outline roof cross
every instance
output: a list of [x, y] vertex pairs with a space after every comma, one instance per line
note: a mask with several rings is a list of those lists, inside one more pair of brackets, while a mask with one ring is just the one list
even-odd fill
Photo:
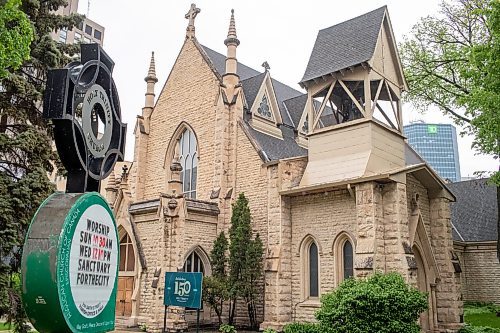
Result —
[[188, 29], [189, 27], [193, 27], [194, 29], [194, 20], [199, 12], [201, 11], [199, 8], [198, 9], [194, 3], [192, 3], [190, 9], [186, 15], [185, 16], [186, 19], [189, 19]]

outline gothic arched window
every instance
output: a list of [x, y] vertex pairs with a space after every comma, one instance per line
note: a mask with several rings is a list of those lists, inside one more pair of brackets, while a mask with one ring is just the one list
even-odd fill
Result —
[[318, 248], [315, 242], [311, 242], [308, 253], [309, 269], [308, 297], [319, 297], [319, 269], [318, 252]]
[[337, 237], [334, 243], [334, 247], [336, 279], [337, 285], [338, 285], [344, 280], [350, 278], [354, 276], [354, 244], [351, 237], [349, 237], [347, 233], [343, 232]]
[[351, 242], [348, 240], [346, 240], [343, 246], [343, 252], [342, 250], [343, 260], [343, 275], [344, 279], [350, 278], [354, 276], [353, 259], [353, 248]]
[[197, 148], [197, 141], [195, 136], [193, 132], [186, 128], [180, 137], [179, 142], [179, 157], [182, 168], [181, 179], [183, 183], [183, 189], [184, 195], [188, 198], [196, 198], [197, 172], [198, 161]]
[[186, 272], [200, 272], [204, 275], [205, 272], [203, 263], [200, 257], [196, 252], [197, 251], [193, 251], [186, 259], [184, 265], [183, 271]]
[[132, 242], [130, 237], [126, 232], [120, 241], [120, 256], [119, 271], [124, 272], [134, 272], [135, 268], [135, 255]]

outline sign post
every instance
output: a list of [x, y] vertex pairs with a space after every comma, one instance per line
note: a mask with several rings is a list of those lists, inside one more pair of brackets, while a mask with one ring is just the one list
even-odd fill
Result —
[[119, 253], [119, 241], [114, 216], [105, 199], [98, 193], [100, 181], [109, 175], [117, 161], [123, 159], [126, 125], [122, 124], [118, 96], [111, 74], [114, 63], [98, 44], [81, 44], [81, 62], [73, 62], [65, 68], [49, 71], [44, 99], [44, 117], [53, 120], [56, 146], [61, 160], [67, 172], [67, 183], [66, 192], [57, 192], [48, 197], [38, 209], [30, 225], [23, 250], [22, 265], [22, 290], [24, 307], [33, 326], [41, 333], [69, 332], [84, 333], [96, 333], [114, 330]]
[[199, 325], [200, 309], [202, 305], [202, 290], [203, 274], [200, 272], [187, 273], [189, 272], [166, 272], [165, 275], [164, 304], [165, 308], [164, 319], [164, 326], [163, 330], [165, 333], [167, 308], [169, 306], [174, 306], [188, 308], [197, 308], [197, 333], [199, 330]]

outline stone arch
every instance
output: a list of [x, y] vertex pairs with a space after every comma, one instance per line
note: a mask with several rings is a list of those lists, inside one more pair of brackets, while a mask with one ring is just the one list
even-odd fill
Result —
[[168, 187], [168, 181], [172, 179], [172, 172], [170, 169], [174, 156], [177, 156], [182, 167], [181, 178], [182, 189], [186, 197], [196, 198], [197, 180], [197, 170], [199, 163], [200, 156], [199, 147], [199, 141], [195, 131], [187, 122], [182, 121], [177, 127], [169, 141], [164, 159], [164, 164], [163, 166], [166, 171], [166, 187]]
[[299, 251], [301, 272], [301, 294], [303, 300], [312, 299], [318, 299], [321, 294], [321, 262], [320, 264], [322, 253], [321, 246], [314, 236], [308, 233], [302, 240], [299, 247]]
[[192, 253], [196, 253], [200, 259], [203, 265], [204, 269], [204, 276], [208, 276], [212, 275], [211, 263], [210, 262], [209, 256], [205, 250], [200, 246], [198, 245], [194, 245], [186, 252], [184, 258], [183, 256], [182, 264], [184, 267], [184, 264], [188, 258]]
[[[130, 221], [127, 219], [118, 219], [117, 224], [118, 238], [121, 243], [123, 239], [128, 241], [124, 244], [120, 244], [119, 252], [130, 251], [133, 255], [133, 269], [129, 266], [126, 270], [122, 270], [122, 259], [120, 259], [118, 275], [118, 282], [116, 306], [116, 313], [118, 317], [124, 318], [127, 325], [136, 325], [139, 314], [140, 290], [140, 277], [143, 267], [142, 263], [140, 259], [140, 254], [134, 231], [133, 230]], [[125, 257], [125, 265], [127, 265], [127, 254]]]
[[309, 233], [310, 234], [308, 234], [302, 238], [301, 242], [300, 242], [296, 252], [296, 256], [301, 256], [304, 246], [305, 245], [309, 245], [309, 242], [314, 241], [318, 247], [318, 252], [320, 257], [321, 256], [323, 255], [322, 248], [321, 244], [319, 242], [316, 237]]
[[[196, 132], [190, 124], [185, 121], [181, 121], [173, 133], [168, 143], [164, 158], [163, 168], [169, 171], [171, 162], [174, 155], [175, 149], [178, 142], [182, 134], [186, 129], [192, 132], [195, 137], [197, 142], [199, 144], [199, 139]], [[200, 147], [197, 143], [197, 152], [198, 160], [200, 157]]]
[[419, 241], [416, 241], [412, 248], [417, 268], [417, 286], [419, 290], [428, 294], [428, 298], [429, 308], [420, 315], [420, 323], [421, 327], [424, 332], [434, 332], [434, 328], [437, 327], [435, 312], [435, 284], [433, 278], [432, 270], [430, 266], [423, 250], [422, 245]]
[[[332, 245], [332, 253], [334, 257], [334, 261], [335, 265], [334, 269], [335, 273], [335, 283], [337, 287], [346, 277], [350, 277], [354, 276], [354, 260], [356, 245], [356, 240], [351, 233], [346, 231], [342, 231], [336, 236]], [[350, 254], [346, 252], [347, 250], [347, 245], [350, 245]]]

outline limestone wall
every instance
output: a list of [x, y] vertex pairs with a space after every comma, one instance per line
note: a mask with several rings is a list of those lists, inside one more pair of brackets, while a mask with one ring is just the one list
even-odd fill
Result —
[[342, 232], [347, 232], [353, 235], [356, 234], [356, 212], [355, 201], [346, 190], [337, 190], [324, 193], [294, 197], [291, 200], [292, 239], [291, 243], [292, 273], [292, 321], [306, 321], [311, 320], [320, 303], [318, 298], [312, 299], [307, 299], [304, 294], [303, 262], [301, 256], [301, 243], [307, 235], [312, 236], [318, 245], [319, 255], [319, 266], [320, 294], [330, 291], [337, 285], [335, 269], [335, 253], [333, 253], [333, 244], [337, 235]]
[[198, 140], [199, 154], [199, 159], [197, 185], [197, 199], [208, 200], [212, 189], [212, 181], [214, 158], [214, 141], [215, 103], [219, 88], [219, 82], [215, 75], [201, 55], [192, 40], [187, 40], [184, 45], [164, 87], [158, 98], [156, 106], [151, 116], [150, 131], [147, 150], [147, 162], [145, 182], [144, 199], [156, 198], [159, 193], [166, 193], [167, 171], [170, 165], [164, 166], [166, 151], [173, 134], [179, 124], [184, 121], [191, 125], [194, 130]]
[[497, 257], [496, 246], [496, 242], [484, 242], [482, 243], [466, 243], [460, 246], [455, 243], [455, 250], [458, 255], [462, 270], [461, 277], [463, 301], [494, 303], [500, 305], [500, 263]]

